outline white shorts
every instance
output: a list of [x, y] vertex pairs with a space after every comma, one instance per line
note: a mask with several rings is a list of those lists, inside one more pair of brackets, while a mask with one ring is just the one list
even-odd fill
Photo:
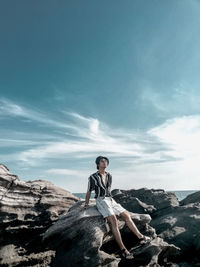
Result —
[[118, 215], [127, 209], [124, 208], [111, 197], [97, 197], [96, 200], [96, 206], [98, 210], [103, 216], [104, 218], [108, 216], [114, 215], [114, 214]]

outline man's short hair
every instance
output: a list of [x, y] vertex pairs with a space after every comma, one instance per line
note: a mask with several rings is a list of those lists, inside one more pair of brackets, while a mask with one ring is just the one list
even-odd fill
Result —
[[98, 156], [95, 161], [95, 162], [97, 165], [97, 169], [99, 169], [99, 166], [98, 166], [101, 159], [106, 159], [108, 164], [109, 164], [109, 159], [107, 157], [103, 156]]

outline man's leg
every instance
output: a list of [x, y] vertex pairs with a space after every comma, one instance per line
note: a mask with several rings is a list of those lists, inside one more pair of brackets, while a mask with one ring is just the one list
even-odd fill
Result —
[[111, 229], [115, 239], [118, 244], [120, 248], [121, 249], [125, 248], [124, 244], [123, 244], [120, 232], [118, 227], [118, 223], [117, 220], [116, 215], [110, 215], [112, 216], [108, 216], [106, 217], [107, 221], [111, 224]]
[[128, 211], [127, 210], [123, 212], [118, 215], [124, 220], [126, 224], [129, 228], [139, 239], [143, 237], [144, 235], [140, 233], [140, 232], [133, 221], [132, 220], [130, 215]]

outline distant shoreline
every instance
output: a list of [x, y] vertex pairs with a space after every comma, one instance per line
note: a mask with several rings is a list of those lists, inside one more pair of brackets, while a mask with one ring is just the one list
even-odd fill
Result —
[[[191, 194], [195, 192], [200, 191], [200, 190], [166, 190], [165, 192], [169, 193], [170, 192], [175, 193], [175, 194], [180, 202], [182, 200], [186, 197]], [[86, 193], [71, 193], [74, 195], [82, 199], [86, 199], [85, 198]], [[95, 194], [95, 193], [92, 192], [91, 194], [91, 198], [94, 198]]]

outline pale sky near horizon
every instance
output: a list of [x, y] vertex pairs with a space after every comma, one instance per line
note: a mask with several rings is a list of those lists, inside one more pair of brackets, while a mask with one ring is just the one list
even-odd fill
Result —
[[152, 0], [98, 1], [94, 0], [76, 1], [24, 1], [1, 1], [0, 8], [0, 161], [23, 180], [45, 179], [73, 193], [86, 192], [89, 175], [96, 171], [95, 158], [100, 155], [108, 156], [110, 163], [107, 169], [113, 176], [112, 189], [138, 189], [143, 187], [168, 190], [200, 190], [199, 180], [200, 103], [199, 77], [200, 61], [200, 1], [194, 0], [168, 0], [164, 1]]

